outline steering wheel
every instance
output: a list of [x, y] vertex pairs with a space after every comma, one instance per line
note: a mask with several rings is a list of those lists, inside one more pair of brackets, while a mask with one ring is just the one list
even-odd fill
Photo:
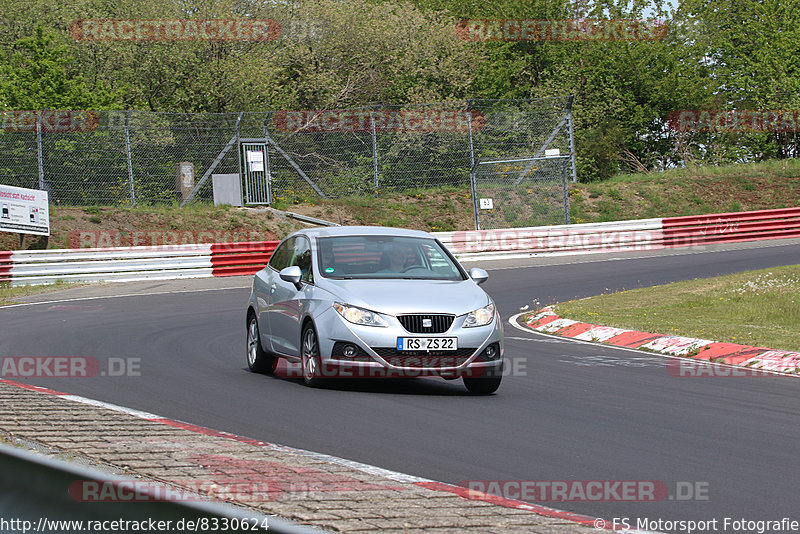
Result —
[[404, 273], [412, 269], [423, 268], [423, 266], [418, 264], [413, 264], [415, 265], [411, 265], [404, 268], [399, 272]]

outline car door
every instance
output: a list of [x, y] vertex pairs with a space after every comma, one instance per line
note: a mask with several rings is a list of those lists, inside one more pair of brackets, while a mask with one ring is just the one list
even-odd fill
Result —
[[300, 290], [293, 284], [280, 279], [276, 272], [269, 289], [271, 293], [268, 311], [268, 319], [273, 351], [290, 356], [300, 356], [301, 321], [303, 311], [303, 307], [308, 301], [310, 294], [313, 290], [313, 277], [311, 265], [311, 248], [309, 239], [304, 236], [296, 236], [292, 244], [291, 253], [291, 258], [286, 266], [299, 266], [303, 274], [301, 281], [302, 286]]
[[290, 237], [281, 242], [271, 256], [266, 268], [256, 274], [257, 281], [256, 285], [258, 308], [258, 317], [262, 346], [269, 351], [273, 351], [273, 334], [271, 330], [269, 321], [270, 309], [272, 305], [275, 281], [279, 279], [279, 271], [290, 265], [293, 256], [295, 237]]

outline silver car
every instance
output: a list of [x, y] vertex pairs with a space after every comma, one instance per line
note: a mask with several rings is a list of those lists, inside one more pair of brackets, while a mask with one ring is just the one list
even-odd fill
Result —
[[281, 358], [297, 369], [308, 386], [321, 386], [327, 378], [439, 376], [448, 379], [462, 378], [471, 393], [488, 394], [497, 391], [503, 374], [503, 329], [493, 301], [478, 285], [489, 277], [485, 270], [474, 268], [467, 272], [435, 237], [425, 232], [383, 227], [332, 227], [300, 230], [285, 238], [275, 250], [267, 266], [255, 275], [247, 312], [247, 362], [251, 371], [272, 374]]

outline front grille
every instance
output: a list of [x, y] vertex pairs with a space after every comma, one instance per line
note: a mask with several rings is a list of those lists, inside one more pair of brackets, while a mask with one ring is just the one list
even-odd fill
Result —
[[471, 356], [475, 352], [476, 348], [461, 348], [454, 351], [399, 351], [395, 348], [373, 348], [374, 351], [391, 365], [398, 367], [411, 368], [423, 368], [434, 369], [448, 367], [457, 367], [464, 364]]
[[[443, 333], [447, 331], [453, 323], [455, 316], [447, 314], [415, 314], [411, 315], [398, 315], [397, 317], [402, 326], [410, 333]], [[429, 321], [430, 326], [423, 326]]]

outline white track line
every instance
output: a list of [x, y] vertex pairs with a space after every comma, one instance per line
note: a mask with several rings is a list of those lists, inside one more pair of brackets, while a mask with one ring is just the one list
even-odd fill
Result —
[[134, 293], [115, 295], [111, 295], [84, 297], [27, 303], [23, 303], [0, 306], [0, 311], [12, 308], [48, 304], [55, 304], [69, 302], [73, 302], [128, 297], [145, 296], [162, 295], [180, 293], [188, 293], [218, 291], [237, 289], [247, 289], [251, 288], [251, 284], [244, 286], [238, 286], [219, 288], [212, 288], [181, 290], [144, 293]]

